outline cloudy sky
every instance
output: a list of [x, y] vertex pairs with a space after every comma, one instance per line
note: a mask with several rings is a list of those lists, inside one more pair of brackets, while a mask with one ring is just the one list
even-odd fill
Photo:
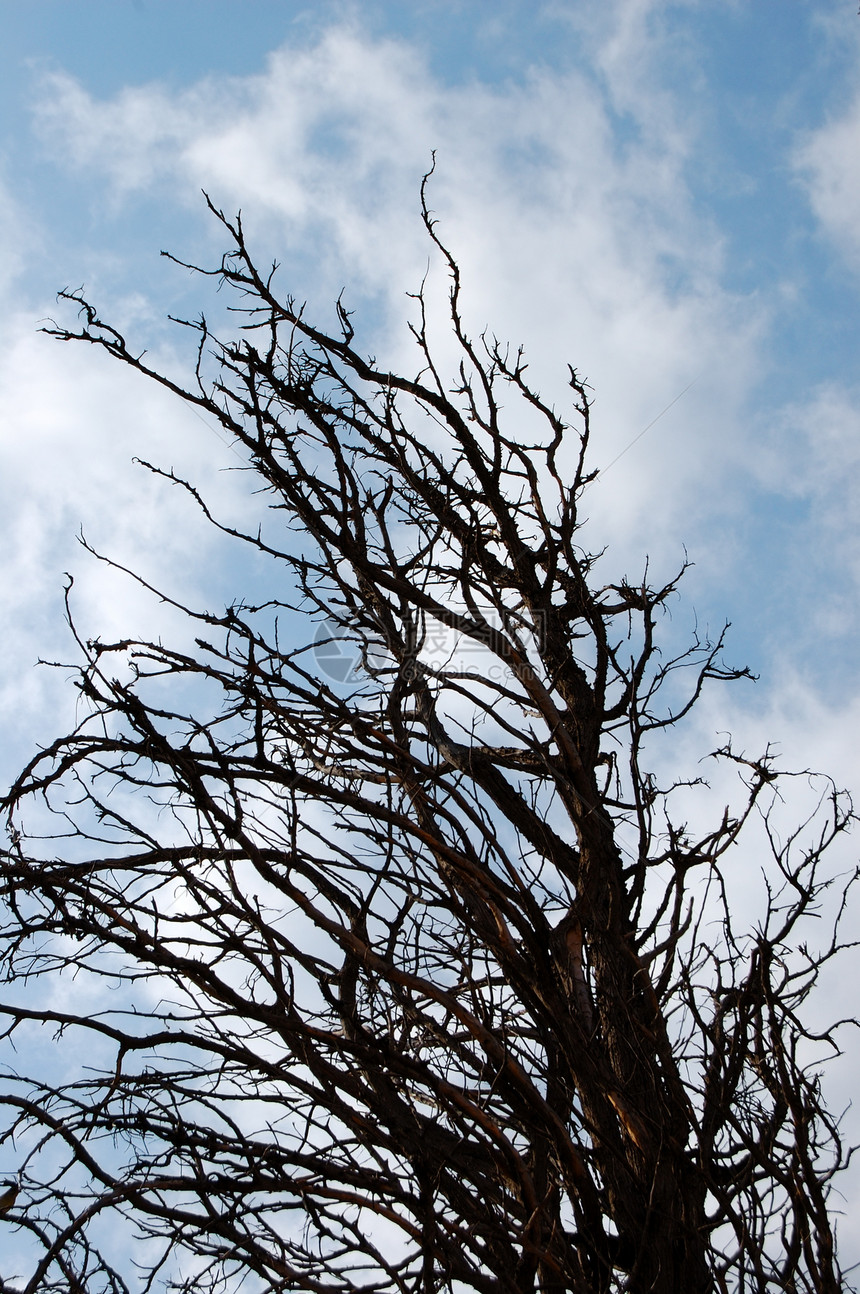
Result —
[[419, 179], [437, 150], [430, 201], [463, 268], [468, 325], [525, 345], [536, 384], [562, 406], [569, 360], [595, 389], [593, 466], [604, 469], [589, 492], [590, 545], [607, 548], [607, 575], [670, 574], [688, 555], [693, 564], [677, 624], [733, 625], [729, 655], [761, 679], [705, 702], [684, 743], [711, 750], [715, 731], [732, 729], [749, 750], [775, 742], [787, 766], [820, 768], [860, 790], [860, 538], [860, 369], [860, 21], [855, 0], [424, 0], [338, 4], [317, 0], [0, 0], [0, 299], [0, 483], [3, 781], [74, 709], [63, 671], [34, 670], [36, 658], [72, 659], [62, 612], [64, 571], [76, 577], [75, 610], [88, 636], [171, 631], [170, 617], [78, 548], [75, 533], [174, 592], [205, 603], [240, 597], [243, 572], [182, 502], [133, 465], [135, 454], [191, 475], [227, 513], [250, 509], [232, 452], [206, 424], [95, 354], [41, 337], [38, 322], [56, 313], [55, 290], [84, 284], [103, 314], [161, 362], [181, 372], [192, 359], [188, 341], [165, 317], [215, 309], [206, 285], [158, 257], [164, 247], [186, 260], [216, 262], [224, 243], [202, 203], [201, 188], [230, 214], [240, 208], [260, 258], [281, 261], [280, 282], [325, 321], [343, 287], [365, 347], [394, 364], [412, 364], [404, 323], [429, 257], [417, 214]]

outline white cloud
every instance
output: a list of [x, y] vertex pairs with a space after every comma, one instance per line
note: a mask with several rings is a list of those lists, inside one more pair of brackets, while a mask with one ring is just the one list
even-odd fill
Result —
[[11, 303], [14, 299], [14, 290], [29, 260], [38, 255], [42, 250], [38, 225], [14, 193], [14, 187], [4, 173], [6, 168], [0, 159], [0, 235], [3, 239], [2, 257], [0, 257], [0, 301], [8, 295]]
[[67, 672], [34, 668], [37, 658], [73, 661], [77, 652], [63, 620], [62, 597], [66, 571], [75, 574], [73, 606], [84, 636], [99, 635], [106, 641], [131, 635], [188, 634], [179, 617], [138, 586], [86, 555], [74, 542], [81, 527], [92, 545], [118, 562], [127, 564], [156, 586], [198, 602], [204, 600], [203, 584], [212, 584], [211, 562], [218, 549], [217, 538], [185, 495], [133, 464], [135, 454], [195, 478], [220, 514], [240, 518], [246, 505], [238, 478], [222, 470], [238, 463], [211, 431], [164, 392], [87, 347], [61, 345], [37, 333], [37, 315], [8, 309], [0, 329], [0, 509], [6, 578], [0, 584], [0, 618], [4, 626], [4, 666], [0, 683], [0, 708], [4, 726], [3, 775], [13, 774], [38, 740], [54, 736], [59, 725], [73, 713], [76, 693], [67, 684]]
[[823, 643], [844, 643], [855, 666], [860, 594], [860, 537], [857, 520], [860, 497], [860, 390], [845, 383], [829, 382], [806, 392], [804, 402], [793, 402], [769, 414], [769, 425], [760, 437], [761, 455], [749, 466], [773, 497], [782, 496], [795, 519], [785, 531], [783, 561], [792, 581], [784, 589], [785, 603], [794, 605], [798, 612], [785, 623], [790, 638], [778, 655], [790, 655], [796, 666], [803, 660], [823, 692], [851, 689], [856, 685], [856, 672], [850, 679], [821, 677]]
[[[659, 37], [644, 24], [649, 5], [620, 5], [616, 28], [603, 41], [606, 90], [575, 66], [560, 74], [534, 69], [519, 84], [442, 86], [403, 41], [371, 42], [354, 26], [333, 27], [313, 47], [275, 51], [259, 76], [200, 84], [173, 96], [157, 85], [124, 90], [109, 103], [98, 102], [66, 75], [48, 78], [40, 111], [41, 131], [57, 156], [108, 179], [116, 201], [132, 202], [134, 190], [152, 190], [192, 204], [203, 187], [229, 210], [241, 205], [259, 243], [297, 262], [298, 291], [326, 304], [344, 285], [385, 304], [386, 343], [402, 363], [405, 293], [419, 284], [429, 252], [415, 213], [418, 182], [435, 146], [440, 164], [429, 195], [445, 236], [465, 267], [465, 308], [474, 331], [487, 326], [516, 343], [524, 340], [538, 385], [564, 401], [567, 360], [580, 366], [597, 394], [595, 464], [607, 464], [695, 378], [699, 379], [672, 414], [613, 470], [611, 492], [596, 487], [589, 505], [620, 551], [665, 547], [673, 563], [691, 530], [690, 509], [682, 502], [705, 476], [712, 487], [731, 458], [736, 410], [754, 377], [762, 310], [721, 290], [721, 240], [710, 222], [693, 211], [682, 170], [691, 143], [659, 86]], [[622, 148], [616, 137], [612, 114], [621, 110], [636, 117], [637, 127]], [[716, 494], [696, 512], [711, 512]]]
[[826, 233], [852, 267], [860, 270], [860, 94], [858, 94], [843, 113], [809, 134], [797, 148], [795, 160], [799, 173], [803, 177], [812, 209]]

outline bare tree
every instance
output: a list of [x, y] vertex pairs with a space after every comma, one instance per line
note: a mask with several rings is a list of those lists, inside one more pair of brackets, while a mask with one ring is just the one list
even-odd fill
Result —
[[[584, 380], [570, 369], [571, 426], [530, 385], [523, 356], [464, 330], [458, 269], [422, 200], [425, 228], [450, 276], [450, 323], [458, 354], [452, 377], [435, 361], [423, 289], [416, 297], [417, 376], [402, 378], [362, 353], [342, 302], [333, 333], [316, 329], [253, 263], [240, 225], [215, 212], [235, 246], [209, 275], [235, 294], [240, 339], [222, 341], [199, 319], [196, 379], [187, 389], [150, 367], [78, 292], [60, 295], [80, 308], [79, 325], [47, 328], [54, 337], [92, 343], [217, 421], [246, 459], [272, 509], [261, 528], [245, 534], [213, 516], [194, 485], [156, 467], [218, 526], [271, 564], [267, 600], [214, 613], [183, 607], [196, 629], [193, 651], [145, 641], [78, 641], [81, 723], [30, 761], [6, 799], [11, 837], [2, 859], [6, 1042], [46, 1025], [62, 1044], [88, 1039], [86, 1068], [3, 1076], [4, 1137], [24, 1147], [21, 1191], [3, 1219], [29, 1231], [38, 1256], [25, 1291], [226, 1290], [418, 1293], [629, 1290], [632, 1294], [843, 1290], [827, 1203], [833, 1177], [849, 1158], [820, 1094], [818, 1068], [835, 1032], [811, 1027], [802, 1007], [840, 943], [837, 926], [852, 877], [842, 878], [824, 942], [809, 943], [831, 877], [821, 856], [852, 819], [849, 803], [824, 779], [815, 817], [784, 841], [767, 825], [782, 782], [772, 757], [717, 750], [740, 774], [738, 808], [715, 803], [711, 827], [694, 830], [676, 819], [676, 785], [660, 786], [648, 763], [648, 739], [685, 718], [706, 684], [747, 674], [722, 664], [723, 635], [665, 657], [656, 635], [678, 581], [602, 584], [580, 541], [578, 505], [588, 484], [589, 400]], [[750, 932], [737, 930], [723, 863], [743, 832], [760, 824], [770, 850], [766, 909]], [[75, 987], [115, 989], [76, 1009]]]

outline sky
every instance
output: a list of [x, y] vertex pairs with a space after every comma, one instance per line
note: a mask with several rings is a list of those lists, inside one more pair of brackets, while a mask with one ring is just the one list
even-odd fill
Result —
[[[58, 311], [56, 290], [83, 285], [102, 314], [171, 371], [188, 372], [192, 349], [166, 317], [219, 309], [204, 283], [158, 256], [166, 248], [184, 260], [216, 264], [225, 242], [200, 193], [243, 221], [261, 262], [280, 261], [279, 282], [325, 323], [340, 290], [355, 313], [359, 342], [395, 367], [414, 364], [405, 322], [430, 256], [418, 215], [419, 180], [437, 154], [429, 201], [462, 268], [467, 325], [525, 346], [533, 381], [562, 409], [569, 361], [590, 381], [594, 397], [592, 466], [602, 469], [587, 496], [587, 537], [609, 578], [673, 573], [687, 557], [692, 565], [669, 632], [732, 624], [728, 656], [760, 679], [708, 697], [678, 742], [683, 757], [715, 748], [726, 729], [750, 752], [773, 742], [786, 767], [821, 769], [860, 795], [860, 533], [860, 367], [860, 21], [855, 0], [426, 0], [345, 4], [274, 0], [0, 0], [0, 534], [3, 546], [0, 781], [8, 782], [38, 742], [49, 741], [75, 711], [67, 671], [36, 668], [35, 661], [74, 659], [62, 608], [65, 572], [75, 577], [74, 610], [87, 637], [181, 632], [169, 612], [83, 552], [76, 535], [181, 597], [223, 606], [253, 577], [178, 498], [133, 464], [136, 455], [191, 476], [225, 516], [248, 519], [253, 509], [234, 455], [214, 428], [94, 352], [53, 342], [37, 329]], [[833, 1077], [834, 1105], [849, 1099], [857, 1052]], [[860, 1260], [860, 1225], [841, 1234]], [[833, 989], [849, 1000], [852, 973]]]

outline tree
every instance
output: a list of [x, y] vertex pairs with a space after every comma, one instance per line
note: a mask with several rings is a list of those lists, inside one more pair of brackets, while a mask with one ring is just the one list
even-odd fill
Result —
[[[849, 1158], [821, 1096], [818, 1067], [835, 1031], [810, 1028], [802, 1007], [840, 944], [837, 928], [853, 876], [835, 883], [821, 859], [852, 818], [849, 802], [822, 778], [815, 817], [783, 842], [768, 824], [782, 781], [771, 752], [753, 759], [725, 744], [714, 757], [737, 768], [742, 803], [694, 830], [672, 810], [684, 778], [665, 788], [648, 768], [648, 741], [685, 718], [707, 684], [747, 675], [722, 663], [723, 634], [664, 657], [657, 631], [679, 581], [599, 584], [595, 559], [580, 547], [579, 501], [590, 480], [588, 386], [571, 367], [572, 426], [529, 383], [523, 354], [466, 334], [458, 266], [440, 239], [422, 192], [423, 224], [450, 277], [450, 325], [458, 353], [451, 379], [434, 357], [424, 289], [416, 295], [418, 375], [402, 378], [362, 353], [342, 300], [333, 332], [319, 329], [254, 266], [241, 226], [213, 208], [234, 246], [208, 275], [235, 294], [240, 338], [222, 341], [198, 320], [196, 379], [188, 388], [150, 367], [77, 291], [80, 324], [49, 326], [52, 337], [92, 343], [217, 421], [241, 452], [269, 500], [268, 525], [246, 534], [215, 518], [193, 484], [152, 465], [225, 532], [271, 564], [270, 592], [260, 605], [239, 600], [219, 614], [186, 607], [196, 647], [77, 639], [81, 723], [31, 760], [6, 798], [11, 840], [2, 861], [7, 1040], [47, 1025], [61, 1041], [87, 1038], [89, 1066], [55, 1078], [4, 1072], [5, 1133], [29, 1148], [13, 1219], [41, 1248], [25, 1290], [144, 1291], [165, 1279], [181, 1290], [434, 1291], [841, 1291], [828, 1203], [831, 1180]], [[724, 859], [759, 822], [770, 849], [766, 910], [749, 933], [736, 929]], [[66, 974], [116, 990], [95, 1010], [67, 1008], [50, 986]], [[813, 948], [804, 932], [834, 882], [841, 896], [828, 936]], [[104, 1218], [125, 1219], [133, 1264], [114, 1252]]]

